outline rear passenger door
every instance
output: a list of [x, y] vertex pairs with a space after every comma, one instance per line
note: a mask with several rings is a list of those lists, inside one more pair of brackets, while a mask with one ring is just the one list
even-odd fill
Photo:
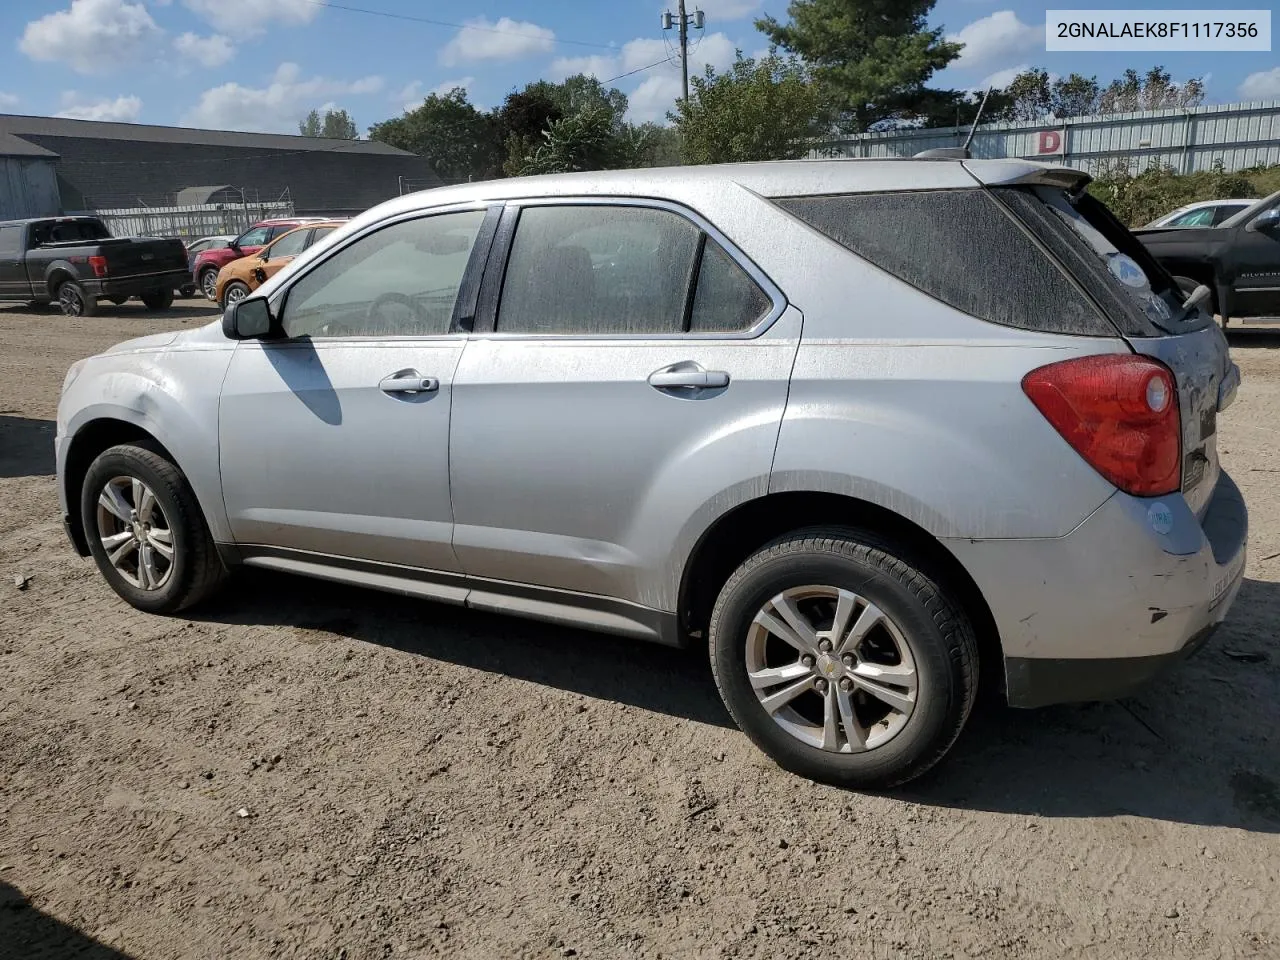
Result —
[[801, 320], [770, 281], [697, 214], [662, 202], [597, 200], [509, 203], [484, 277], [480, 313], [455, 377], [450, 453], [456, 556], [468, 575], [651, 603], [655, 578], [668, 577], [669, 552], [689, 518], [726, 490], [765, 492]]

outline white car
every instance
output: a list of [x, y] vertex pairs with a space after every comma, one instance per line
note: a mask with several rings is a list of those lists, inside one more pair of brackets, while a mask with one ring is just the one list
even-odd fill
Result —
[[1217, 226], [1230, 217], [1256, 203], [1257, 199], [1236, 198], [1230, 199], [1203, 201], [1182, 206], [1146, 225], [1144, 229], [1160, 227], [1206, 227]]

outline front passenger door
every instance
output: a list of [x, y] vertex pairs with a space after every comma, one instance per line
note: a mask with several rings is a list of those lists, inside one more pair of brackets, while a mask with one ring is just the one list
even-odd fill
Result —
[[466, 340], [455, 324], [455, 304], [474, 255], [481, 265], [488, 245], [478, 241], [487, 211], [475, 209], [412, 217], [370, 228], [287, 283], [279, 310], [286, 337], [271, 341], [243, 341], [237, 346], [223, 386], [220, 405], [220, 460], [225, 504], [234, 538], [248, 557], [266, 554], [302, 562], [330, 564], [358, 560], [445, 572], [458, 570], [451, 545], [452, 521], [449, 481], [449, 430], [453, 375]]
[[[1280, 317], [1280, 225], [1260, 227], [1250, 232], [1243, 225], [1236, 228], [1237, 233], [1231, 251], [1235, 269], [1235, 293], [1232, 314], [1238, 317]], [[1269, 209], [1274, 210], [1280, 207], [1279, 201]]]

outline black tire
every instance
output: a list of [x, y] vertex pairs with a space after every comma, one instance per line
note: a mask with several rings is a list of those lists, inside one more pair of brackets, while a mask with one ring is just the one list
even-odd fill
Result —
[[[193, 491], [180, 469], [158, 452], [144, 446], [131, 444], [111, 447], [98, 456], [89, 467], [81, 491], [81, 517], [90, 550], [103, 576], [118, 595], [135, 608], [153, 613], [170, 613], [190, 607], [209, 597], [220, 587], [227, 575]], [[147, 590], [131, 582], [110, 562], [99, 532], [98, 502], [109, 482], [120, 477], [137, 478], [151, 490], [171, 533], [173, 558], [167, 579], [157, 588]]]
[[98, 304], [96, 298], [89, 296], [78, 282], [69, 279], [62, 282], [57, 288], [56, 297], [59, 305], [64, 315], [75, 317], [92, 317], [98, 313]]
[[193, 283], [179, 288], [178, 296], [184, 299], [190, 299], [195, 297], [197, 292], [197, 287]]
[[169, 308], [172, 304], [174, 300], [174, 290], [168, 288], [149, 291], [140, 297], [144, 305], [150, 310], [163, 310]]
[[[868, 532], [842, 528], [801, 529], [773, 542], [746, 560], [726, 582], [714, 607], [708, 635], [712, 668], [722, 699], [734, 720], [753, 742], [783, 768], [813, 780], [847, 788], [880, 789], [900, 784], [923, 774], [946, 754], [960, 733], [972, 709], [978, 690], [979, 669], [977, 639], [962, 609], [948, 597], [943, 587], [890, 541]], [[770, 599], [786, 589], [821, 584], [851, 591], [873, 603], [893, 621], [908, 644], [914, 662], [917, 686], [915, 705], [896, 734], [880, 745], [862, 752], [831, 752], [803, 742], [779, 725], [761, 703], [748, 676], [746, 642], [752, 620]]]
[[199, 276], [198, 283], [201, 291], [208, 300], [216, 302], [216, 283], [218, 270], [214, 268], [205, 268]]
[[[232, 303], [244, 298], [249, 295], [251, 291], [247, 284], [240, 281], [230, 281], [223, 290], [220, 306], [224, 309]], [[233, 290], [236, 295], [233, 297]]]

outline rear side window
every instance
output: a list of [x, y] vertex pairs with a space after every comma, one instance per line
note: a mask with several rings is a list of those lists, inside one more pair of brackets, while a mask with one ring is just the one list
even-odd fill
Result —
[[21, 251], [22, 226], [5, 226], [0, 228], [0, 257], [12, 257], [18, 255]]
[[668, 210], [621, 204], [578, 204], [561, 206], [530, 206], [520, 213], [505, 272], [495, 326], [497, 332], [543, 335], [628, 335], [635, 336], [731, 333], [750, 329], [769, 312], [773, 303], [757, 283], [718, 243], [687, 218]]
[[1115, 337], [1117, 330], [986, 190], [957, 190], [783, 198], [774, 202], [851, 251], [929, 295], [972, 316], [1000, 325], [1042, 332]]

